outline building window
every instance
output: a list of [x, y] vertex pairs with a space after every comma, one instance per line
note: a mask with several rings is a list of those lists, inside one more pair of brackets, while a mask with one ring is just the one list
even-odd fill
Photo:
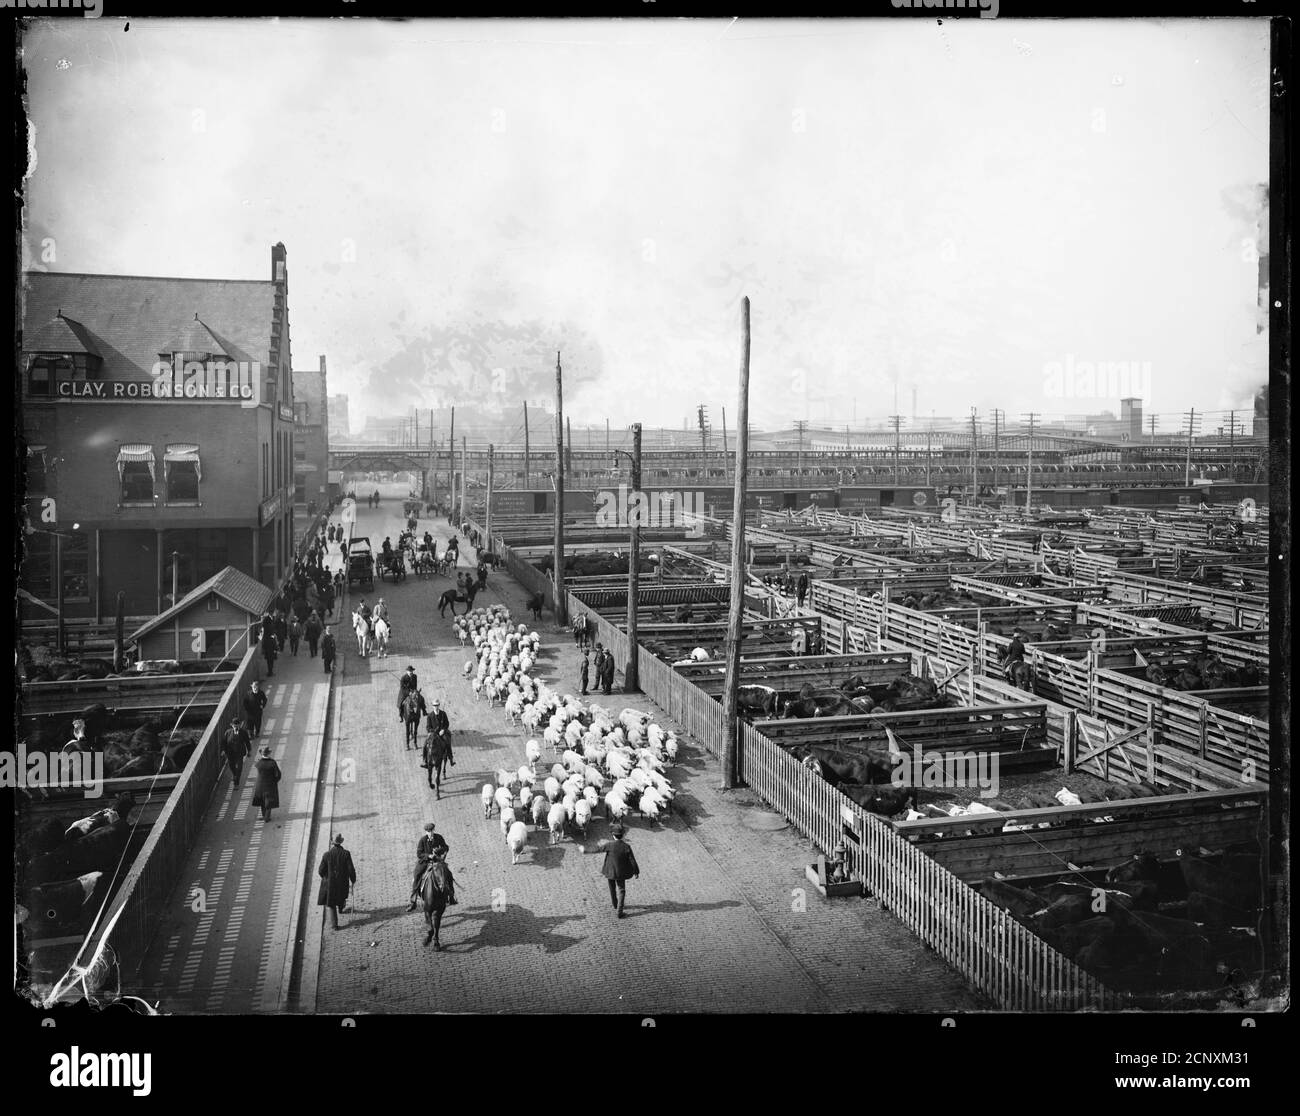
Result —
[[62, 595], [64, 601], [86, 601], [90, 600], [89, 585], [89, 560], [90, 554], [88, 537], [74, 534], [62, 536], [60, 549], [62, 572]]
[[224, 659], [226, 651], [226, 633], [224, 629], [206, 629], [205, 634], [205, 647], [204, 658]]
[[44, 494], [47, 490], [46, 446], [29, 446], [27, 452], [27, 465], [26, 476], [28, 493]]
[[129, 444], [120, 447], [117, 460], [117, 464], [121, 486], [121, 503], [152, 503], [154, 499], [155, 461], [152, 446], [145, 444]]
[[30, 362], [28, 377], [28, 395], [34, 397], [52, 397], [55, 393], [55, 384], [57, 380], [57, 372], [61, 366], [71, 369], [71, 362], [58, 358], [35, 358]]
[[26, 552], [22, 568], [22, 577], [23, 587], [34, 597], [45, 600], [51, 599], [54, 595], [53, 568], [53, 535], [38, 531], [25, 536]]
[[167, 503], [195, 503], [199, 501], [199, 486], [201, 479], [201, 466], [197, 445], [183, 444], [172, 444], [167, 446], [164, 458], [167, 499]]
[[229, 553], [227, 532], [219, 529], [203, 529], [196, 532], [195, 548], [197, 567], [196, 576], [200, 582], [220, 572], [229, 564]]

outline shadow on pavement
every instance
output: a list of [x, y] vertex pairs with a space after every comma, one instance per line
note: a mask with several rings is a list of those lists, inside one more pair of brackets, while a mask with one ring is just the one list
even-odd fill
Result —
[[[540, 917], [527, 908], [512, 904], [503, 912], [495, 912], [489, 907], [467, 908], [453, 908], [444, 916], [441, 931], [443, 953], [471, 953], [481, 948], [539, 944], [549, 954], [556, 954], [584, 942], [586, 938], [557, 933], [556, 928], [569, 922], [585, 921], [586, 914]], [[456, 940], [459, 933], [473, 920], [481, 920], [477, 934], [468, 940]]]

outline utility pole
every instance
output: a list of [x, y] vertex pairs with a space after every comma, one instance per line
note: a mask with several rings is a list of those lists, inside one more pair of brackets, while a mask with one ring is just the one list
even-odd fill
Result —
[[795, 420], [795, 428], [798, 434], [798, 449], [797, 468], [802, 474], [803, 466], [803, 451], [804, 433], [807, 426], [807, 420]]
[[463, 435], [462, 440], [461, 465], [460, 510], [459, 522], [464, 523], [466, 516], [467, 488], [467, 437]]
[[895, 436], [893, 467], [893, 481], [896, 487], [900, 482], [899, 472], [899, 460], [901, 436], [900, 429], [902, 416], [895, 414], [890, 416], [890, 421], [892, 422]]
[[425, 499], [428, 504], [436, 503], [436, 467], [433, 410], [431, 407], [430, 414], [428, 456], [428, 466], [427, 471], [429, 478], [429, 483], [426, 487]]
[[565, 450], [566, 472], [571, 475], [572, 473], [572, 444], [571, 419], [566, 419], [566, 435]]
[[640, 514], [643, 504], [639, 497], [641, 490], [641, 454], [642, 426], [640, 422], [632, 424], [633, 449], [632, 454], [632, 501], [629, 558], [629, 577], [627, 611], [627, 628], [629, 651], [624, 673], [625, 679], [624, 691], [630, 693], [639, 691], [639, 675], [637, 629], [637, 615], [639, 604], [639, 576]]
[[1229, 459], [1229, 465], [1233, 479], [1236, 480], [1237, 470], [1235, 455], [1235, 433], [1236, 427], [1235, 410], [1229, 410], [1228, 415]]
[[1185, 487], [1190, 487], [1191, 475], [1191, 464], [1193, 441], [1195, 430], [1200, 421], [1194, 407], [1187, 413], [1187, 441], [1185, 463]]
[[995, 407], [992, 412], [994, 425], [994, 434], [993, 487], [996, 501], [1000, 478], [1000, 424], [1005, 412]]
[[485, 513], [484, 536], [488, 550], [492, 549], [491, 535], [492, 519], [492, 506], [494, 479], [494, 445], [490, 443], [488, 449], [488, 474]]
[[701, 452], [700, 475], [702, 480], [707, 477], [707, 463], [708, 449], [706, 415], [706, 407], [702, 403], [697, 406], [697, 414], [701, 440]]
[[747, 475], [747, 451], [749, 430], [748, 411], [751, 336], [750, 331], [750, 302], [747, 296], [742, 298], [741, 309], [742, 336], [732, 521], [731, 586], [726, 647], [727, 661], [723, 702], [724, 734], [722, 761], [722, 789], [735, 788], [738, 780], [738, 690], [741, 661], [741, 633], [744, 609], [745, 562], [745, 510]]
[[971, 472], [972, 494], [971, 503], [975, 504], [978, 500], [978, 439], [977, 408], [972, 407], [970, 419], [971, 427]]
[[607, 416], [606, 421], [606, 452], [610, 452], [610, 422]]
[[555, 477], [556, 504], [554, 534], [554, 573], [555, 615], [557, 623], [562, 626], [567, 623], [567, 604], [564, 594], [564, 548], [563, 544], [564, 500], [564, 427], [562, 401], [562, 373], [559, 350], [557, 351], [556, 374], [556, 440]]
[[927, 442], [926, 447], [926, 486], [930, 487], [932, 483], [931, 473], [932, 465], [932, 455], [931, 451], [932, 433], [932, 429], [928, 429], [926, 433]]
[[524, 427], [524, 481], [523, 488], [527, 491], [530, 487], [530, 448], [527, 401], [523, 401]]
[[723, 468], [723, 477], [725, 482], [728, 476], [727, 465], [727, 459], [728, 449], [725, 407], [721, 407], [722, 436]]
[[448, 514], [450, 517], [455, 506], [456, 491], [454, 465], [454, 452], [455, 408], [453, 404], [450, 415], [450, 426], [448, 448], [449, 493], [448, 508]]
[[1033, 445], [1034, 431], [1036, 419], [1041, 416], [1037, 412], [1028, 412], [1023, 415], [1028, 424], [1028, 438], [1026, 491], [1026, 514], [1030, 513], [1032, 508], [1033, 455]]

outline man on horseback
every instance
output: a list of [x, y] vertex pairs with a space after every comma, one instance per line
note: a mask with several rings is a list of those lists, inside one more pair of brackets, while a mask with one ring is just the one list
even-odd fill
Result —
[[403, 719], [402, 714], [403, 704], [409, 691], [418, 690], [418, 677], [413, 665], [409, 665], [399, 680], [399, 695], [397, 703], [399, 715], [399, 721]]
[[1024, 631], [1018, 628], [1013, 631], [1012, 639], [1002, 653], [1001, 660], [1004, 665], [1005, 677], [1014, 684], [1020, 685], [1019, 680], [1028, 674], [1029, 668], [1025, 661], [1025, 654], [1026, 648], [1023, 641]]
[[446, 840], [437, 833], [435, 824], [431, 821], [424, 825], [425, 832], [419, 839], [416, 852], [417, 862], [413, 876], [411, 893], [407, 911], [414, 911], [418, 904], [424, 876], [435, 864], [441, 865], [448, 905], [457, 905], [454, 888], [454, 879], [450, 867], [444, 862], [449, 850]]
[[428, 732], [444, 740], [446, 757], [451, 766], [455, 766], [451, 745], [451, 737], [448, 714], [441, 708], [439, 699], [435, 697], [427, 716], [426, 727]]

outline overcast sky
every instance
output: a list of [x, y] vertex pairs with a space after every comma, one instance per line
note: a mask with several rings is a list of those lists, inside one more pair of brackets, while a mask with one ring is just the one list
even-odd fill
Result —
[[[39, 23], [25, 41], [35, 160], [27, 198], [27, 263], [56, 270], [229, 278], [268, 278], [271, 243], [287, 245], [294, 366], [305, 369], [327, 354], [331, 390], [349, 393], [354, 417], [446, 402], [550, 400], [556, 343], [566, 348], [566, 409], [575, 423], [678, 425], [701, 401], [734, 423], [741, 295], [753, 301], [752, 422], [862, 422], [898, 410], [965, 416], [972, 406], [1058, 415], [1117, 409], [1117, 396], [1051, 373], [1084, 362], [1130, 362], [1148, 412], [1244, 406], [1267, 377], [1266, 336], [1256, 335], [1256, 268], [1242, 242], [1253, 237], [1258, 185], [1268, 182], [1268, 30], [1266, 21], [1162, 21], [565, 22], [164, 21], [99, 19]], [[56, 259], [39, 261], [43, 239], [54, 238]]]

